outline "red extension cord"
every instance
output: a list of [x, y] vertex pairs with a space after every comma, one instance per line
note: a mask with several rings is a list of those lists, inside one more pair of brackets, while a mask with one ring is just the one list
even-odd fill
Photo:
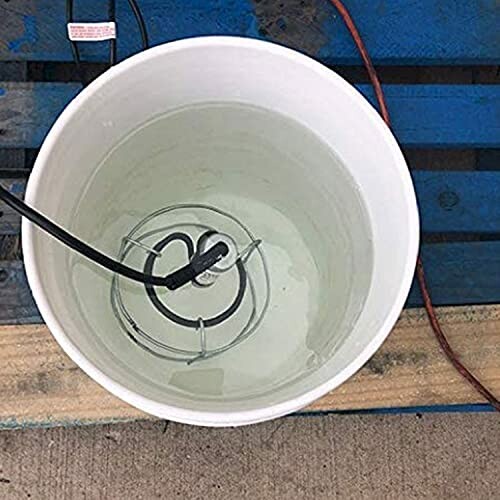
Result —
[[[448, 359], [456, 369], [496, 410], [500, 412], [500, 402], [467, 368], [461, 361], [449, 343], [441, 327], [437, 317], [435, 309], [432, 303], [425, 277], [424, 269], [421, 257], [420, 255], [417, 260], [416, 271], [417, 278], [427, 314], [433, 331], [438, 341], [441, 348]], [[378, 76], [362, 39], [347, 9], [344, 5], [341, 0], [330, 0], [340, 14], [354, 41], [362, 58], [375, 92], [381, 115], [387, 125], [390, 127], [390, 119], [383, 91]]]

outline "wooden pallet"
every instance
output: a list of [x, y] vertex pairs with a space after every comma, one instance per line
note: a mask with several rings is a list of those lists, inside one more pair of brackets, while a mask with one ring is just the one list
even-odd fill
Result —
[[[439, 308], [450, 339], [465, 360], [495, 393], [500, 393], [500, 304], [500, 265], [500, 92], [498, 75], [492, 65], [500, 63], [500, 7], [496, 0], [424, 0], [409, 3], [403, 0], [346, 0], [377, 65], [405, 66], [398, 70], [384, 69], [394, 83], [384, 86], [397, 136], [408, 156], [420, 206], [424, 236], [423, 256], [434, 301]], [[0, 206], [0, 326], [0, 427], [122, 420], [144, 416], [105, 392], [72, 364], [52, 339], [42, 321], [27, 285], [19, 247], [19, 218], [6, 207]], [[55, 118], [81, 87], [75, 82], [60, 82], [61, 64], [72, 60], [66, 36], [64, 6], [51, 0], [14, 0], [0, 4], [0, 91], [0, 176], [13, 192], [22, 195], [32, 159]], [[299, 49], [355, 77], [361, 72], [344, 66], [361, 64], [343, 23], [327, 0], [212, 0], [140, 0], [154, 44], [183, 37], [206, 34], [227, 34], [265, 38]], [[308, 411], [352, 410], [386, 408], [451, 408], [459, 403], [469, 409], [489, 409], [466, 383], [451, 368], [439, 350], [421, 309], [421, 297], [413, 286], [407, 308], [386, 343], [364, 369], [344, 385], [310, 407]], [[125, 1], [118, 1], [119, 57], [124, 58], [140, 49], [139, 35]], [[77, 0], [76, 19], [105, 20], [106, 1]], [[83, 60], [98, 63], [107, 61], [107, 44], [90, 44], [81, 46]], [[371, 86], [359, 83], [360, 91], [373, 101]], [[34, 75], [50, 81], [25, 81], [29, 75]], [[444, 74], [442, 65], [455, 68]], [[422, 78], [433, 84], [418, 83]]]

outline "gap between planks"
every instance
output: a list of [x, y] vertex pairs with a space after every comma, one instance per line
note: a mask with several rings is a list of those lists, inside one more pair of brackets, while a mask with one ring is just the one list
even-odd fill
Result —
[[[85, 374], [62, 352], [45, 325], [0, 326], [0, 392], [2, 396], [0, 408], [0, 428], [13, 428], [35, 426], [72, 425], [124, 421], [151, 417], [121, 401], [107, 392]], [[359, 372], [340, 387], [309, 406], [304, 412], [482, 403], [481, 398], [445, 359], [438, 346], [422, 309], [404, 310], [395, 328], [378, 352]], [[494, 393], [500, 394], [500, 304], [494, 305], [438, 308], [438, 312], [451, 343], [462, 359]]]

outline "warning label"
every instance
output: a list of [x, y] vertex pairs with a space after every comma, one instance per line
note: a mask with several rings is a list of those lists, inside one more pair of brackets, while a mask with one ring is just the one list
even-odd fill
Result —
[[99, 23], [68, 23], [68, 36], [71, 41], [103, 41], [116, 38], [116, 22], [101, 22]]

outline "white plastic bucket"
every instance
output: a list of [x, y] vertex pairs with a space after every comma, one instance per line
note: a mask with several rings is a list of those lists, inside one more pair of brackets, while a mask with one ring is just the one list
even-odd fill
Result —
[[[184, 368], [134, 352], [110, 312], [106, 297], [109, 273], [82, 259], [29, 223], [23, 221], [23, 249], [29, 283], [42, 316], [61, 347], [94, 380], [124, 401], [158, 417], [197, 425], [230, 426], [260, 422], [298, 410], [342, 384], [372, 356], [394, 326], [410, 288], [417, 255], [419, 226], [415, 196], [407, 166], [395, 139], [372, 106], [357, 91], [334, 72], [302, 54], [271, 43], [232, 37], [208, 37], [183, 40], [155, 47], [116, 65], [84, 89], [63, 111], [44, 142], [27, 187], [26, 201], [58, 223], [115, 258], [120, 235], [148, 212], [173, 203], [208, 201], [244, 219], [257, 236], [269, 241], [272, 307], [255, 337], [215, 359]], [[171, 131], [148, 137], [152, 144], [130, 149], [122, 155], [123, 170], [97, 171], [112, 151], [144, 123], [186, 107], [207, 105], [209, 110], [195, 123], [179, 120]], [[250, 106], [230, 127], [222, 116], [211, 118], [210, 104]], [[330, 149], [343, 167], [320, 163], [309, 149], [315, 140]], [[300, 266], [272, 246], [273, 238], [292, 238], [291, 251], [298, 248]], [[310, 131], [310, 135], [287, 136], [288, 125], [279, 127], [263, 110]], [[352, 200], [360, 200], [366, 213], [367, 227], [356, 223]], [[159, 153], [164, 165], [150, 178], [148, 169]], [[268, 148], [280, 161], [270, 166], [260, 154]], [[233, 128], [235, 145], [219, 142], [219, 129], [229, 137]], [[248, 136], [264, 145], [252, 152]], [[206, 147], [204, 155], [192, 155], [198, 145]], [[178, 134], [174, 145], [169, 137]], [[169, 165], [170, 153], [176, 157]]]

